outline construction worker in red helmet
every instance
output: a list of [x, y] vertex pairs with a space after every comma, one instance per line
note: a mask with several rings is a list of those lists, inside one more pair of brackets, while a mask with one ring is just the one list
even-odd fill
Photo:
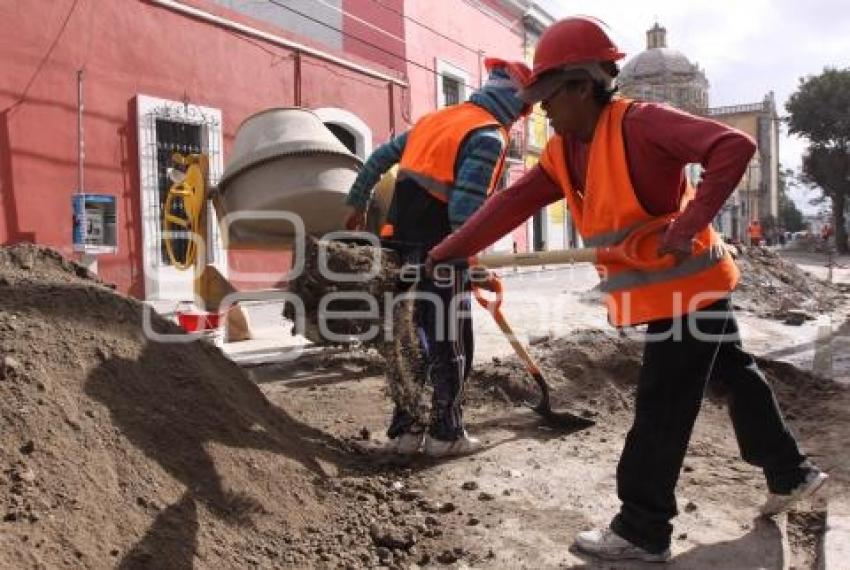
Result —
[[[618, 61], [624, 57], [598, 20], [573, 16], [548, 27], [537, 46], [532, 73], [521, 94], [527, 103], [540, 102], [556, 134], [549, 139], [538, 166], [487, 202], [464, 226], [430, 251], [426, 266], [433, 267], [442, 261], [473, 256], [549, 204], [565, 198], [577, 228], [587, 246], [613, 246], [623, 241], [632, 230], [662, 215], [674, 220], [637, 254], [663, 268], [640, 271], [613, 262], [598, 266], [610, 321], [617, 327], [647, 325], [643, 357], [638, 379], [634, 421], [625, 443], [616, 474], [621, 508], [608, 527], [579, 533], [574, 541], [577, 550], [603, 558], [664, 561], [670, 558], [671, 520], [677, 513], [674, 490], [708, 380], [723, 383], [728, 394], [730, 415], [744, 460], [763, 469], [770, 493], [761, 513], [776, 514], [818, 489], [827, 477], [804, 456], [784, 421], [771, 388], [751, 355], [743, 350], [729, 296], [738, 281], [738, 270], [710, 223], [740, 180], [756, 147], [752, 138], [730, 127], [659, 104], [633, 101], [617, 96]], [[706, 173], [695, 192], [683, 173], [687, 163], [701, 163]]]
[[[374, 151], [353, 183], [346, 200], [351, 209], [347, 223], [349, 229], [363, 230], [365, 226], [365, 216], [374, 185], [383, 174], [397, 163], [399, 168], [386, 222], [380, 233], [401, 253], [404, 262], [421, 264], [429, 250], [466, 221], [493, 191], [501, 177], [512, 125], [531, 109], [518, 97], [518, 91], [531, 74], [525, 64], [489, 58], [484, 61], [488, 72], [487, 80], [467, 101], [424, 115], [410, 129]], [[462, 413], [463, 383], [471, 368], [473, 343], [468, 280], [463, 273], [452, 270], [449, 279], [422, 278], [417, 284], [416, 293], [424, 297], [415, 301], [414, 317], [421, 351], [425, 357], [424, 378], [418, 379], [423, 386], [427, 380], [433, 387], [430, 418], [424, 418], [419, 406], [414, 409], [400, 397], [394, 397], [396, 405], [388, 432], [388, 451], [405, 455], [422, 451], [427, 455], [438, 457], [471, 453], [480, 446], [480, 441], [468, 435], [464, 427]]]

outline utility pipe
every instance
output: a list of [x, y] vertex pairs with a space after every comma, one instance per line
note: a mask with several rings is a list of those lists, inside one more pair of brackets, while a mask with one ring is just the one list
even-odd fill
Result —
[[84, 71], [81, 67], [77, 72], [77, 130], [78, 156], [78, 178], [77, 193], [83, 193], [85, 188], [84, 181], [84, 169], [85, 153], [83, 127], [83, 118], [84, 106], [83, 93]]
[[302, 106], [302, 93], [301, 52], [295, 51], [293, 55], [294, 73], [294, 104], [297, 108]]
[[147, 0], [151, 3], [215, 25], [242, 33], [249, 36], [291, 49], [366, 75], [404, 87], [408, 85], [406, 81], [394, 77], [331, 54], [285, 38], [205, 11], [182, 3], [175, 0]]

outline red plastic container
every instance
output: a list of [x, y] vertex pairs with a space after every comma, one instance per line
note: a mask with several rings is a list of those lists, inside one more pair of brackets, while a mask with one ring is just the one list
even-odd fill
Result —
[[215, 330], [219, 328], [221, 324], [221, 313], [210, 313], [193, 310], [182, 311], [178, 310], [176, 313], [178, 323], [186, 332], [191, 333], [205, 331]]

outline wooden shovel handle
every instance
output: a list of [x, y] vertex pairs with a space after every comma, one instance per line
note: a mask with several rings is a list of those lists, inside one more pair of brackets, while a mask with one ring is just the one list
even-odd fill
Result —
[[580, 248], [539, 252], [517, 253], [495, 253], [478, 256], [479, 264], [491, 269], [514, 266], [551, 265], [587, 262], [596, 264], [614, 262], [623, 264], [637, 270], [652, 271], [671, 268], [675, 263], [675, 258], [671, 255], [666, 255], [650, 260], [640, 258], [639, 249], [642, 243], [654, 234], [661, 232], [675, 219], [675, 215], [666, 215], [654, 219], [636, 229], [618, 245], [598, 248]]
[[596, 263], [596, 248], [579, 248], [540, 252], [516, 253], [509, 253], [503, 254], [497, 253], [478, 256], [478, 262], [485, 267], [493, 269], [502, 267], [565, 264], [587, 262]]

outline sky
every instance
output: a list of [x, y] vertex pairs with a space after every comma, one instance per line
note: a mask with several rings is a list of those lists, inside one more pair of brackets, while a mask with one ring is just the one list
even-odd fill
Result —
[[[850, 0], [536, 0], [556, 18], [576, 14], [593, 15], [608, 24], [612, 38], [629, 58], [646, 49], [646, 32], [656, 20], [667, 29], [667, 46], [680, 51], [703, 69], [710, 83], [709, 100], [711, 106], [718, 106], [760, 102], [769, 91], [774, 91], [779, 116], [786, 115], [785, 102], [798, 86], [800, 77], [819, 74], [826, 67], [850, 68]], [[798, 170], [807, 144], [805, 140], [788, 136], [783, 126], [780, 142], [780, 161], [784, 167]], [[794, 189], [791, 196], [805, 213], [815, 213], [819, 208], [808, 203], [816, 194], [802, 189]]]

